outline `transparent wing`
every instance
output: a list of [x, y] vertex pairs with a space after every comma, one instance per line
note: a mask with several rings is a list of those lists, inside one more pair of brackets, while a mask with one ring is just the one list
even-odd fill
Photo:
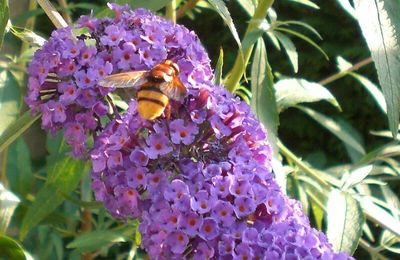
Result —
[[114, 87], [117, 88], [129, 88], [139, 85], [137, 84], [141, 84], [147, 80], [145, 80], [147, 71], [133, 71], [129, 72], [126, 72], [115, 74], [110, 75], [106, 77], [99, 81], [98, 85], [108, 88]]
[[174, 77], [172, 81], [160, 83], [160, 89], [165, 95], [171, 99], [179, 101], [183, 99], [186, 95], [187, 93], [187, 89], [180, 80], [179, 78], [175, 77]]

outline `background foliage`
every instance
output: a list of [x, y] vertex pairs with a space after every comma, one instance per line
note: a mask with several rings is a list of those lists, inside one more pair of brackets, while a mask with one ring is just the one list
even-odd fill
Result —
[[[177, 22], [195, 31], [210, 55], [217, 80], [248, 102], [269, 131], [270, 141], [275, 148], [274, 170], [281, 185], [286, 188], [289, 195], [300, 200], [314, 227], [324, 230], [336, 249], [348, 252], [361, 259], [394, 259], [400, 254], [400, 203], [398, 198], [400, 169], [398, 158], [400, 151], [397, 135], [400, 84], [399, 75], [400, 4], [398, 0], [351, 1], [345, 0], [328, 1], [320, 0], [277, 0], [273, 4], [265, 21], [265, 12], [272, 1], [261, 0], [157, 1], [126, 0], [116, 2], [129, 4], [133, 7], [144, 6], [169, 17], [177, 14]], [[144, 253], [136, 248], [140, 241], [136, 222], [120, 223], [111, 219], [101, 205], [93, 201], [90, 188], [89, 165], [71, 159], [61, 135], [51, 136], [41, 131], [39, 122], [27, 112], [22, 99], [26, 90], [26, 65], [35, 49], [55, 28], [36, 1], [14, 1], [0, 0], [0, 40], [5, 32], [0, 59], [0, 183], [0, 259], [20, 259], [32, 257], [36, 259], [116, 258], [141, 259]], [[106, 15], [106, 1], [61, 1], [52, 1], [68, 22], [74, 21], [82, 14]], [[381, 21], [375, 22], [374, 15], [379, 15]]]

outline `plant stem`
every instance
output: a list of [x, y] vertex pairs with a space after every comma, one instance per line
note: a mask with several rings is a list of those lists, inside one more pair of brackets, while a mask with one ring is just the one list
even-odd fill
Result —
[[[234, 92], [237, 88], [246, 68], [248, 62], [250, 58], [254, 45], [254, 44], [243, 50], [243, 58], [239, 51], [236, 57], [234, 65], [229, 74], [225, 82], [225, 86], [230, 92]], [[251, 19], [246, 31], [244, 37], [247, 35], [259, 26], [266, 16], [268, 10], [271, 6], [275, 0], [259, 0], [253, 16]]]
[[170, 3], [166, 5], [166, 17], [171, 20], [175, 25], [176, 23], [176, 2], [177, 1], [174, 0], [170, 1]]
[[176, 15], [176, 16], [178, 19], [184, 16], [186, 12], [194, 8], [200, 0], [188, 0], [184, 5], [177, 10]]
[[324, 85], [328, 84], [336, 80], [345, 76], [350, 72], [357, 70], [373, 62], [372, 58], [370, 57], [369, 57], [355, 64], [351, 67], [343, 71], [341, 71], [330, 76], [320, 81], [319, 80], [319, 84]]
[[72, 24], [72, 20], [70, 15], [67, 9], [68, 6], [67, 1], [68, 0], [58, 0], [58, 2], [60, 6], [63, 10], [62, 13], [64, 18], [68, 24]]
[[316, 172], [299, 158], [294, 154], [279, 140], [278, 139], [277, 144], [277, 145], [280, 151], [286, 158], [291, 160], [292, 161], [303, 171], [309, 174], [310, 175], [326, 188], [329, 188], [330, 186], [324, 179], [320, 177], [318, 173]]
[[61, 15], [48, 0], [36, 0], [45, 12], [46, 14], [55, 26], [57, 29], [67, 27], [68, 25]]

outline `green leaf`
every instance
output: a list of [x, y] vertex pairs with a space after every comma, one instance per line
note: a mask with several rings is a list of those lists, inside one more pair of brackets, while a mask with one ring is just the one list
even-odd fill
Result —
[[69, 157], [62, 157], [56, 161], [50, 169], [47, 182], [41, 190], [37, 193], [35, 200], [28, 210], [23, 219], [20, 231], [20, 236], [21, 240], [24, 239], [29, 230], [36, 226], [41, 221], [58, 207], [65, 199], [63, 195], [71, 193], [78, 185], [80, 180], [87, 171], [84, 161], [75, 160]]
[[85, 233], [81, 235], [76, 237], [72, 242], [67, 245], [67, 248], [80, 248], [84, 251], [89, 251], [100, 248], [112, 243], [125, 242], [131, 240], [127, 236], [118, 232], [107, 230], [97, 230], [89, 233]]
[[321, 100], [325, 100], [329, 102], [336, 107], [340, 109], [340, 107], [337, 101], [333, 95], [324, 87], [320, 84], [301, 79], [291, 78], [293, 79], [284, 79], [279, 81], [275, 84], [276, 98], [279, 112], [287, 108], [294, 106], [300, 103], [308, 102], [316, 102]]
[[253, 16], [256, 6], [255, 0], [238, 0], [238, 2], [246, 12], [249, 16]]
[[0, 135], [2, 135], [7, 126], [11, 124], [17, 117], [19, 113], [21, 101], [21, 94], [18, 85], [17, 81], [11, 72], [7, 71], [2, 71], [0, 74], [0, 123], [1, 121], [0, 128]]
[[309, 0], [291, 0], [289, 1], [294, 2], [310, 7], [316, 9], [320, 9], [318, 5]]
[[322, 48], [321, 48], [312, 40], [308, 37], [300, 33], [290, 29], [279, 27], [274, 30], [276, 30], [288, 33], [293, 35], [305, 41], [311, 45], [315, 48], [328, 60], [330, 60], [329, 59], [328, 55], [324, 52]]
[[228, 27], [239, 48], [239, 52], [243, 60], [244, 58], [242, 44], [235, 26], [229, 11], [225, 4], [222, 0], [208, 0], [208, 1], [214, 8], [217, 11]]
[[10, 221], [15, 209], [18, 205], [20, 202], [19, 198], [16, 196], [10, 191], [5, 188], [1, 182], [0, 184], [0, 234], [5, 234]]
[[0, 235], [0, 259], [17, 260], [25, 260], [26, 258], [24, 251], [20, 244], [16, 241], [10, 237], [4, 235]]
[[256, 43], [259, 38], [266, 32], [264, 29], [255, 28], [255, 29], [250, 32], [246, 34], [242, 42], [242, 46], [244, 50], [245, 49], [249, 48]]
[[8, 0], [0, 0], [0, 49], [2, 48], [2, 44], [3, 42], [4, 36], [9, 18], [9, 11]]
[[276, 31], [274, 32], [274, 36], [278, 39], [282, 46], [288, 56], [294, 71], [296, 74], [298, 71], [298, 54], [296, 50], [296, 48], [291, 39], [285, 35]]
[[257, 117], [267, 130], [270, 143], [274, 146], [273, 149], [276, 153], [278, 150], [276, 146], [277, 130], [279, 124], [279, 120], [276, 102], [275, 99], [275, 92], [273, 86], [273, 76], [267, 57], [266, 48], [263, 40], [261, 37], [257, 42], [251, 70], [251, 89], [252, 93], [251, 106]]
[[320, 39], [322, 39], [322, 37], [317, 30], [308, 24], [300, 21], [292, 20], [288, 20], [284, 21], [277, 21], [274, 23], [278, 26], [283, 25], [296, 25], [300, 26], [309, 31], [319, 38]]
[[8, 178], [11, 188], [19, 194], [25, 197], [25, 195], [31, 192], [34, 185], [34, 178], [32, 170], [31, 159], [29, 150], [27, 145], [21, 136], [10, 148], [8, 151], [7, 172]]
[[352, 18], [357, 19], [356, 16], [355, 10], [353, 6], [350, 4], [349, 0], [337, 0], [341, 6]]
[[308, 108], [301, 106], [297, 106], [297, 108], [298, 108], [307, 114], [316, 121], [328, 130], [337, 137], [344, 143], [350, 146], [357, 151], [365, 155], [365, 151], [361, 144], [348, 132], [336, 122], [332, 119], [309, 108]]
[[389, 125], [391, 131], [394, 138], [396, 138], [399, 123], [400, 109], [400, 29], [400, 2], [391, 0], [356, 0], [354, 3], [358, 21], [365, 39], [371, 52], [371, 55], [376, 67], [379, 81], [382, 87], [383, 93], [386, 99]]
[[222, 48], [220, 48], [220, 51], [217, 63], [215, 69], [214, 75], [215, 79], [215, 84], [218, 85], [222, 84], [222, 73], [223, 67], [224, 53]]
[[400, 221], [399, 221], [388, 212], [379, 206], [378, 206], [369, 198], [365, 196], [361, 197], [360, 195], [359, 197], [355, 197], [359, 202], [364, 212], [370, 220], [377, 224], [381, 225], [384, 228], [394, 233], [395, 235], [400, 236]]
[[13, 142], [33, 124], [40, 116], [40, 114], [33, 116], [31, 115], [31, 111], [27, 111], [15, 121], [9, 125], [1, 135], [0, 138], [0, 152], [4, 150], [6, 148]]
[[349, 173], [347, 175], [343, 175], [343, 179], [342, 177], [343, 182], [342, 189], [345, 190], [346, 190], [362, 182], [371, 172], [373, 168], [373, 165], [365, 165], [367, 166], [360, 167], [353, 170]]
[[351, 256], [356, 249], [362, 234], [362, 228], [365, 222], [365, 218], [360, 206], [357, 201], [353, 198], [349, 194], [333, 188], [329, 196], [327, 206], [327, 236], [335, 251], [342, 251], [346, 252]]
[[[338, 118], [337, 117], [336, 122], [341, 129], [345, 132], [346, 132], [350, 135], [363, 147], [364, 147], [364, 142], [362, 137], [360, 133], [347, 121], [343, 118]], [[347, 153], [352, 161], [353, 162], [355, 163], [359, 161], [365, 154], [355, 149], [351, 146], [344, 142]]]

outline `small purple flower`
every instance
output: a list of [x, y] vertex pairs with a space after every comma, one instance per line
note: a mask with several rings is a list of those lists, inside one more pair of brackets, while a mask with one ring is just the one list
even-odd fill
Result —
[[191, 212], [185, 215], [182, 215], [179, 221], [179, 225], [180, 229], [184, 231], [187, 235], [192, 236], [194, 236], [198, 234], [198, 230], [201, 226], [203, 222], [203, 221], [202, 217], [197, 214], [193, 212]]
[[235, 204], [234, 210], [238, 218], [241, 218], [246, 216], [254, 212], [256, 207], [255, 203], [254, 202], [251, 198], [245, 197], [237, 197], [235, 200], [234, 204]]
[[234, 211], [233, 207], [229, 202], [223, 201], [217, 201], [214, 206], [212, 210], [211, 216], [223, 225], [225, 226], [229, 226], [234, 223], [236, 219], [234, 215]]
[[145, 151], [138, 149], [136, 149], [132, 151], [129, 157], [132, 163], [133, 162], [135, 165], [140, 166], [145, 166], [148, 164], [149, 160], [148, 154], [144, 152]]
[[148, 137], [147, 142], [148, 147], [145, 148], [145, 150], [148, 155], [148, 157], [152, 159], [156, 159], [158, 156], [167, 154], [171, 152], [173, 147], [169, 146], [169, 141], [164, 135], [160, 134], [153, 134]]
[[201, 214], [203, 214], [209, 212], [213, 206], [215, 202], [215, 198], [211, 197], [208, 192], [204, 190], [201, 190], [195, 194], [191, 201], [191, 208]]
[[178, 231], [171, 233], [170, 234], [167, 239], [168, 242], [167, 242], [171, 248], [171, 251], [176, 254], [182, 254], [185, 250], [188, 244], [189, 240], [186, 234], [182, 232]]
[[126, 33], [124, 29], [118, 26], [114, 25], [110, 25], [106, 27], [105, 31], [106, 35], [102, 36], [100, 39], [101, 43], [105, 45], [111, 46], [115, 46], [118, 45], [125, 35]]
[[186, 145], [187, 145], [191, 144], [194, 140], [195, 136], [198, 132], [198, 127], [193, 123], [188, 122], [186, 126], [185, 123], [182, 119], [176, 119], [170, 123], [171, 139], [173, 143], [178, 144], [182, 143]]
[[200, 234], [199, 232], [200, 237], [201, 237], [206, 240], [211, 240], [215, 238], [219, 235], [219, 230], [217, 222], [212, 218], [205, 218], [203, 221], [203, 223], [200, 229]]

